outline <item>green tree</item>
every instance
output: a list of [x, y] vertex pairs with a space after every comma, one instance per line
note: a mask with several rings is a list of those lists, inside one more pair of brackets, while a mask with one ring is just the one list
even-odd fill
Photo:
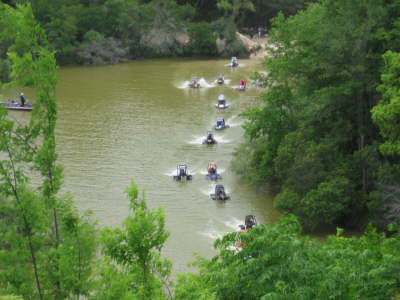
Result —
[[[94, 237], [95, 233], [94, 226], [86, 218], [78, 215], [69, 199], [58, 195], [62, 180], [62, 168], [57, 165], [56, 145], [54, 132], [57, 118], [57, 110], [54, 93], [57, 80], [54, 52], [49, 50], [45, 34], [35, 20], [30, 6], [19, 6], [15, 9], [0, 4], [0, 11], [4, 17], [5, 24], [13, 28], [16, 38], [8, 50], [11, 66], [11, 85], [31, 88], [35, 95], [36, 101], [29, 124], [19, 124], [8, 119], [6, 110], [0, 109], [0, 129], [1, 133], [0, 146], [2, 160], [0, 160], [0, 199], [3, 216], [1, 220], [2, 238], [0, 242], [2, 276], [0, 284], [7, 293], [21, 295], [27, 299], [45, 299], [51, 297], [59, 299], [75, 296], [87, 295], [89, 291], [87, 282], [91, 274], [91, 265], [95, 252]], [[33, 173], [42, 181], [39, 185], [31, 185], [28, 175]]]
[[[215, 299], [356, 299], [390, 299], [399, 293], [399, 277], [394, 275], [399, 271], [400, 265], [399, 239], [397, 235], [391, 238], [387, 238], [371, 229], [361, 237], [346, 238], [341, 236], [341, 231], [335, 236], [331, 236], [323, 243], [311, 239], [302, 235], [300, 223], [293, 217], [286, 217], [274, 224], [260, 225], [252, 229], [247, 233], [232, 233], [225, 236], [214, 244], [219, 253], [210, 260], [198, 260], [199, 273], [185, 275], [178, 281], [176, 299], [196, 299], [195, 295], [216, 295]], [[232, 247], [237, 240], [241, 240], [243, 247], [239, 249]]]
[[189, 25], [189, 43], [186, 50], [188, 54], [194, 55], [198, 55], [215, 56], [217, 53], [216, 39], [213, 32], [212, 27], [210, 24], [204, 22], [202, 23], [194, 23]]
[[269, 57], [265, 59], [264, 64], [268, 72], [264, 82], [268, 90], [263, 96], [264, 106], [246, 112], [248, 121], [245, 125], [247, 143], [237, 152], [234, 168], [258, 183], [268, 182], [278, 193], [276, 204], [282, 211], [297, 214], [309, 230], [324, 225], [360, 226], [374, 213], [372, 204], [376, 201], [379, 168], [382, 163], [377, 147], [377, 129], [372, 121], [370, 112], [381, 96], [376, 89], [379, 83], [381, 56], [384, 51], [380, 35], [383, 27], [392, 25], [388, 17], [394, 12], [382, 1], [335, 1], [327, 0], [312, 5], [294, 16], [286, 18], [280, 14], [274, 21], [274, 28], [270, 33]]
[[382, 92], [383, 98], [372, 110], [372, 117], [374, 122], [379, 126], [381, 135], [384, 137], [385, 141], [380, 147], [381, 152], [385, 155], [395, 156], [400, 155], [400, 131], [398, 126], [398, 122], [400, 114], [400, 91], [399, 86], [400, 64], [400, 54], [389, 51], [383, 56], [385, 64], [382, 76], [382, 83], [377, 89]]
[[149, 210], [143, 197], [139, 197], [139, 193], [135, 184], [133, 182], [131, 186], [127, 191], [130, 202], [130, 207], [131, 213], [125, 220], [122, 229], [114, 229], [106, 228], [102, 235], [103, 251], [106, 259], [103, 267], [100, 273], [101, 277], [98, 283], [98, 289], [93, 299], [166, 299], [165, 289], [170, 299], [168, 276], [169, 277], [171, 265], [169, 261], [160, 257], [162, 247], [169, 235], [165, 230], [165, 221], [162, 209], [154, 210]]

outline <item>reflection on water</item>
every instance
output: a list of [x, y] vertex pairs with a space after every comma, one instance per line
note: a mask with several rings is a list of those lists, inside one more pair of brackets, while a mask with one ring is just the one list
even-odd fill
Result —
[[[112, 66], [62, 68], [59, 72], [60, 77], [57, 92], [59, 107], [59, 117], [56, 131], [60, 164], [64, 166], [65, 183], [62, 190], [73, 195], [80, 210], [91, 210], [101, 226], [119, 226], [128, 213], [128, 202], [124, 192], [132, 179], [143, 189], [150, 207], [163, 207], [166, 215], [167, 229], [172, 233], [163, 253], [173, 261], [175, 271], [185, 272], [187, 263], [193, 260], [193, 251], [208, 257], [213, 254], [212, 244], [216, 238], [237, 229], [247, 214], [255, 214], [260, 222], [271, 222], [277, 218], [277, 213], [273, 210], [271, 199], [266, 195], [255, 191], [253, 187], [244, 184], [229, 168], [232, 152], [241, 139], [243, 131], [240, 125], [243, 121], [237, 115], [255, 102], [258, 91], [253, 89], [243, 93], [235, 91], [227, 84], [219, 86], [213, 82], [221, 72], [235, 84], [242, 78], [248, 78], [257, 62], [243, 61], [240, 69], [226, 68], [224, 60], [144, 60]], [[203, 177], [209, 161], [215, 161], [224, 172], [222, 182], [233, 199], [222, 203], [210, 199], [209, 194], [216, 185]], [[218, 117], [224, 117], [232, 127], [215, 135], [219, 143], [213, 146], [201, 145], [202, 139]], [[179, 163], [187, 164], [193, 177], [193, 182], [174, 182], [172, 177]], [[217, 98], [222, 92], [233, 106], [223, 111], [215, 109]], [[194, 89], [182, 88], [193, 76], [198, 76], [207, 88]]]

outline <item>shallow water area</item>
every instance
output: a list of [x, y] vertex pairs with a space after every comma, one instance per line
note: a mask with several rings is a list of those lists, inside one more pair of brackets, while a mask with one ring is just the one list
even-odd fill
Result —
[[[80, 211], [91, 210], [93, 219], [97, 220], [100, 226], [120, 226], [128, 212], [128, 200], [124, 193], [133, 179], [144, 192], [150, 208], [164, 207], [167, 229], [171, 234], [163, 251], [164, 255], [172, 260], [175, 273], [188, 270], [187, 263], [194, 259], [194, 251], [207, 258], [214, 254], [212, 246], [215, 239], [228, 232], [237, 230], [247, 214], [255, 214], [260, 223], [275, 221], [279, 215], [272, 209], [272, 198], [243, 182], [229, 167], [234, 149], [242, 140], [242, 120], [238, 114], [254, 104], [259, 91], [255, 88], [241, 93], [233, 89], [240, 79], [247, 79], [260, 66], [257, 60], [239, 60], [240, 68], [225, 67], [226, 60], [159, 59], [136, 61], [119, 65], [88, 67], [68, 67], [60, 69], [57, 96], [59, 112], [56, 134], [60, 164], [64, 166], [64, 179], [63, 192], [71, 192]], [[215, 161], [222, 176], [218, 183], [224, 185], [231, 197], [230, 201], [220, 202], [211, 200], [208, 195], [214, 189], [216, 182], [205, 179], [208, 161]], [[200, 143], [211, 129], [217, 117], [223, 117], [231, 127], [214, 134], [219, 144], [206, 146]], [[186, 182], [175, 182], [172, 178], [176, 171], [176, 164], [186, 164], [194, 180]], [[219, 94], [224, 94], [231, 105], [228, 109], [219, 110], [214, 107]], [[193, 77], [199, 77], [207, 88], [191, 89], [184, 86]], [[220, 73], [231, 81], [219, 86], [214, 82]]]

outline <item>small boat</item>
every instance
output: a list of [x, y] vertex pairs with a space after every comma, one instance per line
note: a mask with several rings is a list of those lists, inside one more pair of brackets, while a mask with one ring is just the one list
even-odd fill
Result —
[[232, 56], [231, 61], [229, 64], [230, 67], [237, 67], [239, 65], [237, 59], [237, 57], [233, 57]]
[[217, 130], [222, 130], [226, 128], [227, 128], [231, 127], [227, 124], [225, 122], [224, 118], [217, 118], [216, 124], [214, 125], [214, 129]]
[[192, 88], [200, 88], [200, 86], [199, 79], [196, 77], [194, 77], [189, 84], [189, 87]]
[[215, 192], [211, 194], [210, 193], [210, 198], [214, 200], [229, 200], [230, 198], [230, 196], [225, 193], [225, 190], [223, 185], [219, 184], [218, 183], [215, 187]]
[[236, 88], [237, 91], [245, 91], [247, 88], [247, 81], [242, 79], [239, 82], [239, 86], [237, 87]]
[[205, 179], [216, 180], [221, 179], [221, 175], [217, 173], [217, 166], [215, 162], [209, 162], [208, 167], [207, 169], [208, 173], [205, 177], [207, 178]]
[[223, 85], [224, 83], [224, 75], [220, 74], [217, 79], [216, 81], [218, 85]]
[[258, 223], [256, 217], [253, 215], [247, 215], [245, 218], [245, 224], [243, 225], [239, 225], [239, 228], [242, 230], [240, 231], [246, 232], [250, 229], [258, 225]]
[[214, 106], [219, 109], [224, 109], [229, 107], [229, 104], [226, 103], [225, 97], [222, 93], [221, 95], [219, 95], [218, 99], [218, 103]]
[[34, 106], [30, 104], [26, 104], [23, 106], [17, 102], [13, 101], [9, 102], [0, 102], [0, 106], [1, 105], [5, 108], [9, 110], [29, 111], [32, 111], [33, 107]]
[[217, 144], [217, 142], [214, 137], [212, 132], [210, 130], [207, 134], [207, 136], [202, 142], [202, 144], [212, 145], [213, 144]]
[[[245, 233], [249, 232], [249, 230], [257, 226], [258, 224], [256, 217], [253, 215], [247, 215], [245, 218], [245, 224], [239, 225], [240, 231], [240, 232]], [[239, 251], [243, 248], [244, 244], [241, 240], [239, 235], [237, 236], [238, 240], [235, 243], [233, 249]]]
[[189, 174], [187, 166], [182, 164], [177, 166], [177, 171], [176, 175], [173, 176], [173, 179], [177, 181], [186, 180], [192, 180], [192, 175]]

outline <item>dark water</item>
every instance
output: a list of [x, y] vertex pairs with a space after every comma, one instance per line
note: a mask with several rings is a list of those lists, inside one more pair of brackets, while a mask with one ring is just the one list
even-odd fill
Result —
[[[252, 89], [244, 93], [237, 92], [233, 88], [240, 78], [247, 78], [255, 69], [260, 68], [258, 61], [240, 61], [242, 66], [233, 70], [225, 66], [228, 61], [218, 60], [145, 60], [111, 66], [62, 68], [59, 72], [57, 95], [59, 110], [57, 137], [59, 160], [64, 167], [65, 177], [63, 191], [72, 193], [80, 211], [91, 210], [101, 226], [119, 226], [128, 213], [128, 201], [124, 192], [133, 179], [144, 192], [150, 208], [163, 207], [165, 211], [167, 227], [171, 234], [163, 253], [172, 260], [175, 271], [181, 272], [187, 270], [186, 264], [193, 260], [193, 252], [209, 257], [214, 253], [212, 247], [213, 241], [224, 234], [236, 230], [247, 214], [255, 214], [260, 222], [271, 222], [279, 216], [272, 208], [272, 200], [268, 195], [258, 192], [240, 180], [229, 168], [232, 151], [242, 139], [243, 130], [240, 125], [244, 121], [237, 115], [256, 102], [259, 91]], [[223, 177], [222, 182], [233, 199], [224, 203], [211, 200], [208, 195], [215, 185], [204, 178], [208, 161], [215, 161]], [[219, 116], [223, 116], [232, 127], [215, 135], [220, 144], [212, 146], [201, 145], [201, 140]], [[186, 163], [194, 177], [193, 182], [183, 183], [174, 182], [171, 177], [178, 163]], [[220, 92], [225, 95], [231, 107], [225, 111], [218, 111], [213, 107]], [[196, 90], [185, 88], [185, 81], [197, 75], [206, 87]], [[219, 73], [224, 73], [226, 78], [231, 80], [230, 84], [220, 87], [211, 85]]]

